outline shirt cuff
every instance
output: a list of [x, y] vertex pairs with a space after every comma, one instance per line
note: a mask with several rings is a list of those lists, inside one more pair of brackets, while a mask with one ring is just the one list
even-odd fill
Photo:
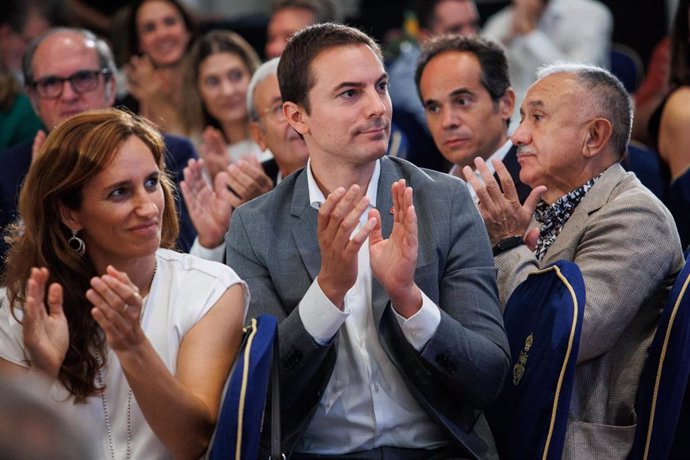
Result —
[[224, 258], [225, 252], [225, 244], [223, 243], [220, 245], [213, 248], [207, 248], [201, 245], [199, 241], [198, 237], [195, 237], [193, 244], [189, 252], [190, 254], [207, 260], [214, 261], [222, 263]]
[[409, 318], [405, 318], [400, 315], [393, 309], [395, 315], [404, 335], [410, 344], [411, 344], [419, 353], [436, 332], [441, 320], [441, 315], [439, 307], [421, 291], [422, 299], [422, 306], [419, 311]]
[[310, 334], [319, 345], [324, 346], [329, 343], [350, 314], [350, 310], [346, 305], [343, 312], [333, 304], [323, 292], [318, 283], [318, 276], [312, 283], [300, 302], [298, 306], [299, 314], [306, 331]]

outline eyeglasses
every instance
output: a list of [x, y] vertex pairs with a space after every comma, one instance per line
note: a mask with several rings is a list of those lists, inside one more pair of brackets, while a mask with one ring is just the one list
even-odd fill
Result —
[[277, 103], [275, 105], [265, 109], [259, 114], [259, 118], [264, 117], [262, 116], [267, 116], [275, 122], [283, 122], [287, 120], [283, 112], [282, 107], [282, 103]]
[[106, 68], [98, 70], [81, 70], [67, 77], [48, 76], [32, 82], [32, 87], [36, 89], [39, 97], [46, 99], [55, 99], [61, 96], [65, 82], [69, 81], [72, 89], [76, 94], [81, 94], [95, 90], [99, 84], [99, 78], [102, 74], [107, 80], [112, 73]]

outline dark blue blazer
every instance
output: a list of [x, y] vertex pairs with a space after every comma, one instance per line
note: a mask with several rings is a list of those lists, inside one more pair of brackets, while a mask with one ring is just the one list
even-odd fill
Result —
[[[4, 260], [9, 248], [4, 239], [7, 226], [17, 218], [17, 210], [19, 191], [31, 164], [32, 139], [0, 152], [0, 231], [3, 235], [0, 239], [0, 268], [4, 268]], [[196, 236], [196, 232], [192, 224], [183, 201], [179, 193], [179, 183], [183, 178], [183, 170], [189, 159], [198, 157], [191, 142], [186, 138], [170, 135], [164, 135], [166, 150], [165, 162], [170, 175], [176, 186], [176, 205], [180, 222], [180, 231], [177, 241], [177, 246], [180, 251], [188, 252]]]

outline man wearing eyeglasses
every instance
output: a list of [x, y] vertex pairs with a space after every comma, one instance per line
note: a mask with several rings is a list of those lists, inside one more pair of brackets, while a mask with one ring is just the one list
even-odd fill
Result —
[[[39, 37], [28, 46], [23, 57], [22, 67], [26, 89], [34, 109], [48, 131], [68, 118], [86, 110], [110, 107], [114, 104], [116, 92], [115, 67], [111, 51], [106, 43], [87, 30], [67, 28], [54, 28]], [[33, 142], [29, 141], [17, 145], [0, 153], [0, 230], [3, 235], [7, 226], [17, 218], [16, 211], [17, 199], [22, 181], [28, 170], [34, 154], [38, 154], [47, 134], [39, 130]], [[166, 165], [177, 184], [182, 178], [182, 172], [189, 159], [198, 157], [192, 145], [187, 139], [166, 135], [165, 142], [170, 155], [166, 155]], [[183, 204], [178, 202], [178, 211], [180, 215], [180, 235], [177, 242], [179, 248], [186, 251], [190, 248], [196, 234]], [[7, 249], [5, 241], [0, 234], [0, 256], [4, 255]]]
[[277, 182], [293, 172], [305, 166], [308, 159], [308, 152], [304, 140], [287, 122], [282, 109], [282, 101], [277, 76], [277, 69], [280, 58], [274, 58], [260, 66], [252, 77], [247, 94], [247, 105], [250, 121], [250, 130], [252, 137], [257, 144], [264, 149], [270, 149], [273, 154], [273, 159], [264, 162], [264, 169], [275, 174], [268, 174]]

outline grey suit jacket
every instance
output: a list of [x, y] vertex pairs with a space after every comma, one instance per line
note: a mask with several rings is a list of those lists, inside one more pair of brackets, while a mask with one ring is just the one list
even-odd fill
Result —
[[[422, 170], [402, 159], [383, 157], [376, 206], [381, 210], [383, 237], [390, 234], [392, 226], [390, 185], [402, 177], [414, 190], [414, 201], [419, 223], [419, 247], [415, 281], [428, 297], [441, 308], [441, 322], [433, 337], [419, 354], [406, 340], [394, 316], [390, 302], [382, 286], [374, 279], [372, 290], [372, 308], [382, 347], [400, 372], [410, 391], [428, 413], [471, 458], [496, 458], [495, 446], [481, 409], [493, 401], [500, 391], [508, 366], [509, 350], [498, 305], [494, 266], [484, 225], [464, 184], [446, 174]], [[321, 260], [317, 237], [317, 212], [309, 203], [306, 171], [302, 170], [280, 183], [273, 191], [238, 208], [227, 236], [227, 261], [248, 284], [251, 292], [249, 318], [265, 312], [280, 319], [281, 398], [284, 446], [291, 451], [309, 423], [334, 368], [338, 337], [326, 346], [319, 346], [306, 331], [296, 308], [320, 270]]]
[[682, 250], [673, 219], [666, 207], [631, 173], [626, 173], [617, 162], [607, 169], [577, 207], [540, 263], [533, 253], [523, 246], [497, 256], [498, 282], [502, 306], [514, 288], [531, 272], [561, 259], [575, 261], [583, 272], [587, 296], [568, 428], [563, 458], [583, 459], [588, 458], [626, 459], [632, 445], [636, 420], [634, 405], [641, 372], [663, 303], [683, 262]]

